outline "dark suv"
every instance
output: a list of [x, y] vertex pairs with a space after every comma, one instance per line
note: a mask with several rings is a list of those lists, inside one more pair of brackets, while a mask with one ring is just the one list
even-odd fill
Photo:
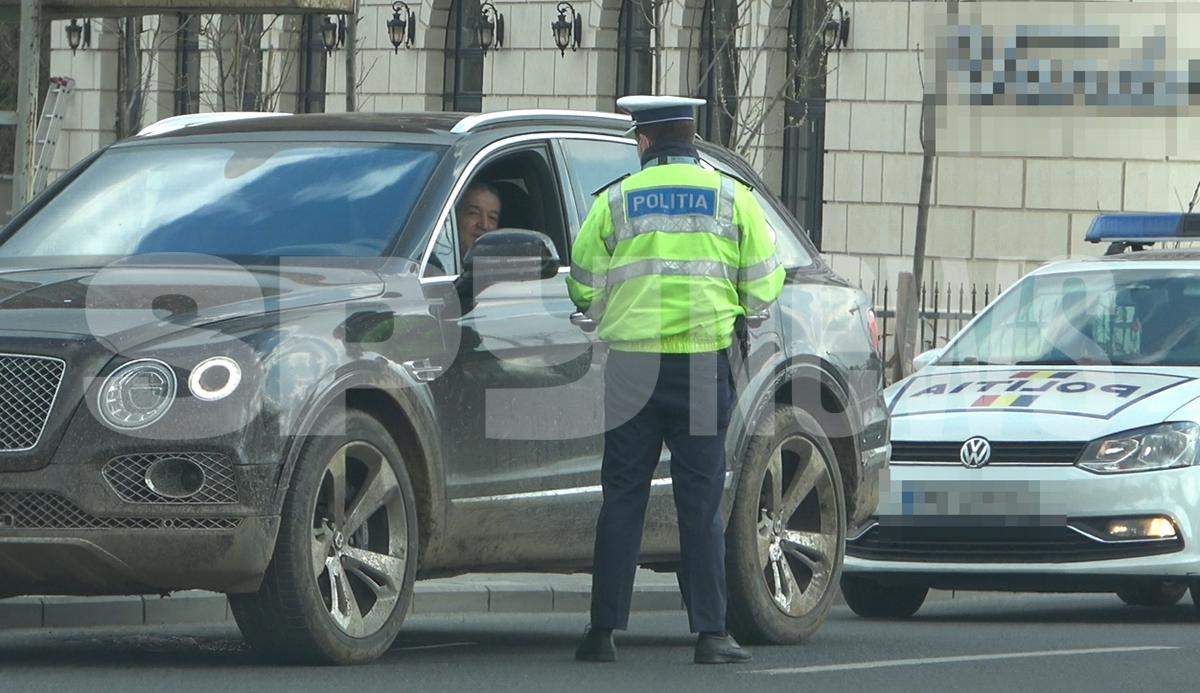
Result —
[[[193, 123], [117, 143], [82, 162], [15, 217], [0, 236], [0, 594], [137, 594], [197, 588], [227, 592], [238, 624], [255, 649], [294, 661], [366, 661], [388, 649], [407, 613], [415, 579], [474, 571], [587, 571], [591, 557], [602, 447], [600, 372], [607, 352], [569, 302], [564, 281], [572, 239], [596, 189], [639, 165], [626, 118], [603, 114], [534, 111], [486, 114], [312, 115]], [[722, 149], [701, 145], [705, 163], [757, 185], [788, 276], [783, 298], [763, 321], [745, 330], [733, 355], [739, 400], [730, 431], [727, 507], [732, 630], [751, 641], [796, 642], [819, 627], [832, 603], [847, 531], [872, 513], [888, 445], [873, 313], [864, 295], [831, 272], [746, 164]], [[666, 455], [653, 483], [640, 563], [672, 571], [679, 556]], [[461, 254], [455, 202], [475, 182], [487, 182], [502, 200], [499, 227]]]

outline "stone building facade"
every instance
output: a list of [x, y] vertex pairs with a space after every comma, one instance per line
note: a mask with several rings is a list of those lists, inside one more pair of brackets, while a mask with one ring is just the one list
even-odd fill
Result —
[[[865, 287], [911, 267], [923, 153], [920, 131], [923, 93], [933, 94], [937, 150], [927, 248], [927, 276], [942, 282], [1007, 284], [1043, 260], [1097, 251], [1080, 242], [1096, 211], [1176, 210], [1190, 199], [1200, 173], [1186, 101], [1170, 101], [1181, 80], [1187, 96], [1187, 66], [1200, 52], [1188, 39], [1200, 2], [945, 2], [866, 0], [830, 5], [823, 0], [583, 0], [573, 3], [582, 20], [582, 46], [560, 53], [551, 35], [558, 3], [527, 0], [492, 0], [506, 27], [503, 45], [484, 52], [479, 45], [480, 0], [412, 0], [417, 25], [413, 45], [394, 52], [386, 24], [394, 16], [391, 2], [359, 0], [357, 108], [364, 111], [481, 110], [559, 108], [611, 111], [619, 94], [648, 92], [703, 95], [719, 105], [702, 119], [703, 134], [743, 153], [809, 229], [834, 268]], [[253, 108], [297, 112], [346, 110], [345, 45], [326, 55], [319, 18], [266, 17], [257, 25], [240, 18], [170, 16], [141, 18], [141, 79], [131, 81], [122, 49], [127, 23], [94, 19], [91, 46], [73, 52], [67, 47], [64, 21], [54, 25], [51, 74], [75, 77], [78, 89], [54, 163], [58, 172], [122, 135], [134, 120], [145, 123], [182, 112]], [[845, 12], [851, 19], [847, 45], [825, 54], [819, 29]], [[254, 37], [249, 78], [220, 79], [246, 36]], [[140, 118], [120, 117], [132, 82], [143, 85]]]

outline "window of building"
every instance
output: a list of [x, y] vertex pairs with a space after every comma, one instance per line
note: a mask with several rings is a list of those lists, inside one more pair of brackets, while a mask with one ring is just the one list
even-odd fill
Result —
[[703, 11], [699, 52], [698, 79], [698, 96], [707, 100], [707, 104], [700, 110], [698, 121], [698, 133], [705, 139], [726, 145], [730, 144], [737, 113], [737, 80], [738, 62], [736, 36], [738, 21], [738, 0], [707, 0]]
[[794, 0], [789, 23], [789, 85], [786, 93], [782, 190], [782, 197], [789, 210], [801, 223], [818, 249], [821, 241], [825, 116], [825, 67], [820, 47], [814, 38], [818, 36], [823, 4], [809, 0]]
[[618, 37], [617, 97], [633, 94], [652, 94], [654, 81], [654, 64], [653, 33], [655, 13], [655, 0], [624, 0], [621, 6]]
[[200, 50], [199, 46], [200, 26], [200, 16], [196, 14], [178, 14], [177, 18], [178, 26], [176, 37], [175, 62], [175, 99], [174, 112], [178, 115], [198, 113], [200, 109]]
[[297, 97], [297, 111], [303, 113], [321, 113], [325, 111], [327, 54], [325, 50], [321, 28], [321, 16], [309, 14], [301, 18], [299, 66], [299, 91]]
[[480, 15], [480, 0], [452, 0], [446, 38], [443, 109], [449, 111], [482, 112], [484, 53], [480, 46], [477, 28], [477, 22]]

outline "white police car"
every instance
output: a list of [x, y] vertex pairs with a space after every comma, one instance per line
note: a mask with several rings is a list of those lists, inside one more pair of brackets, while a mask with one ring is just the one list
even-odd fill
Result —
[[917, 357], [918, 372], [888, 389], [892, 420], [892, 464], [876, 516], [848, 541], [842, 587], [848, 605], [861, 616], [906, 617], [918, 611], [929, 589], [1116, 592], [1127, 604], [1168, 605], [1178, 602], [1200, 577], [1200, 250], [1143, 250], [1150, 242], [1200, 237], [1200, 215], [1101, 215], [1088, 232], [1089, 242], [1113, 241], [1109, 256], [1043, 266], [1011, 287], [942, 349]]

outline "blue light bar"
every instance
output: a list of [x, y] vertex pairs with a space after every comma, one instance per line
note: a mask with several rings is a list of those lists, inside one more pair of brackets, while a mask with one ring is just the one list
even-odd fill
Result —
[[1133, 213], [1131, 214], [1103, 214], [1096, 217], [1091, 224], [1085, 238], [1089, 242], [1095, 243], [1120, 241], [1146, 243], [1194, 238], [1200, 239], [1200, 214], [1166, 213]]

